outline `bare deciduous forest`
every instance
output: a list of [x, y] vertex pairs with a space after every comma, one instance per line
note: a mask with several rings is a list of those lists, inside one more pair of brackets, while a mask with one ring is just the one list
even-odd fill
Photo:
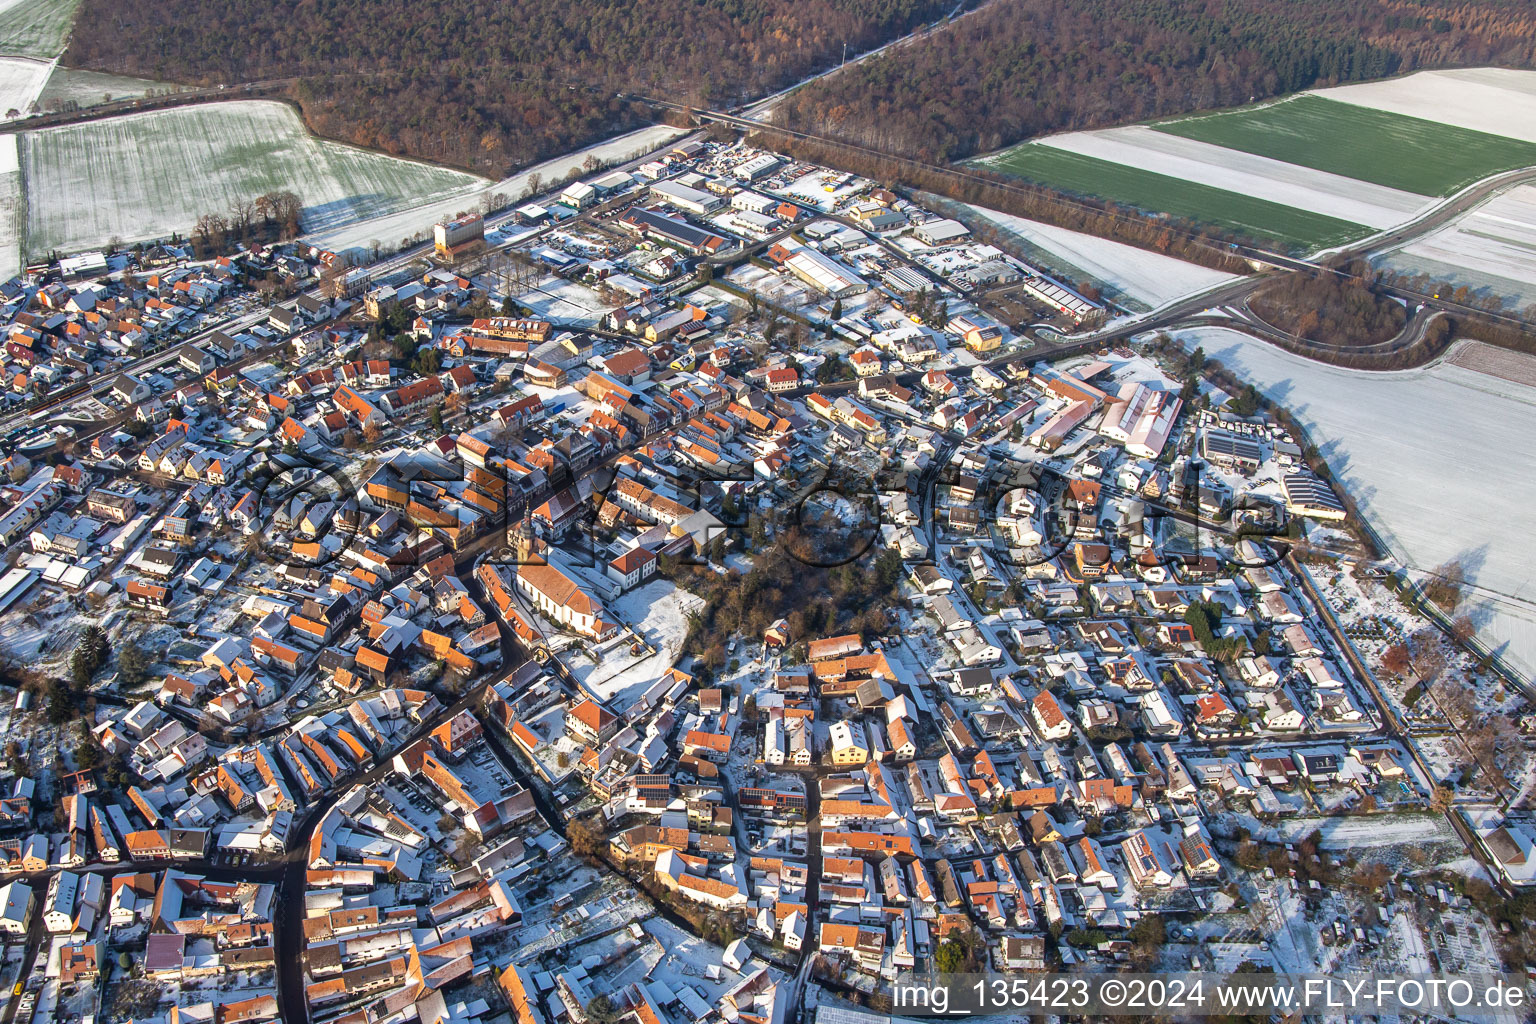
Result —
[[1341, 274], [1289, 274], [1259, 289], [1249, 301], [1250, 308], [1267, 323], [1298, 338], [1319, 341], [1338, 347], [1364, 347], [1387, 342], [1401, 333], [1407, 321], [1407, 313], [1403, 305], [1378, 289], [1371, 268], [1362, 262], [1343, 268]]
[[1536, 10], [1521, 0], [997, 0], [944, 30], [805, 87], [777, 107], [776, 118], [787, 128], [832, 134], [859, 144], [935, 162], [960, 159], [1044, 133], [1093, 128], [1249, 102], [1337, 82], [1385, 77], [1428, 67], [1487, 64], [1529, 67], [1536, 58]]
[[307, 0], [295, 4], [268, 0], [84, 0], [65, 60], [68, 65], [199, 85], [230, 84], [299, 78], [291, 90], [312, 130], [329, 137], [495, 176], [645, 122], [650, 111], [617, 96], [632, 91], [697, 104], [727, 105], [780, 88], [840, 59], [845, 42], [854, 53], [907, 31], [951, 6], [932, 0], [569, 0]]

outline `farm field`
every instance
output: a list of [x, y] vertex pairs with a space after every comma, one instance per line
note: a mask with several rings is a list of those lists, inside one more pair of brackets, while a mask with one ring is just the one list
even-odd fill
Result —
[[1078, 272], [1074, 277], [1087, 277], [1117, 294], [1122, 304], [1152, 309], [1187, 295], [1234, 280], [1234, 276], [1121, 243], [973, 205], [966, 205], [966, 209], [1040, 250], [1063, 272], [1074, 270]]
[[0, 280], [8, 280], [22, 270], [21, 237], [24, 215], [22, 184], [18, 155], [17, 134], [0, 135]]
[[986, 165], [1043, 185], [1218, 227], [1266, 242], [1315, 249], [1341, 244], [1370, 233], [1366, 226], [1169, 175], [1055, 148], [1044, 142], [1031, 142], [985, 159]]
[[1421, 195], [1248, 152], [1155, 130], [1141, 125], [1054, 136], [1041, 142], [1050, 147], [1208, 185], [1298, 209], [1380, 229], [1402, 222], [1431, 203]]
[[233, 201], [287, 188], [302, 197], [304, 230], [319, 231], [435, 202], [461, 200], [467, 209], [487, 182], [478, 177], [316, 139], [307, 133], [294, 110], [277, 102], [238, 101], [139, 114], [27, 133], [21, 141], [21, 159], [26, 181], [26, 250], [32, 254], [93, 248], [115, 238], [130, 242], [188, 231], [203, 212], [226, 213]]
[[32, 57], [51, 60], [63, 52], [80, 0], [0, 0], [0, 55]]
[[1167, 214], [1259, 240], [1309, 250], [1325, 250], [1409, 222], [1434, 207], [1436, 200], [1498, 173], [1536, 166], [1536, 72], [1486, 68], [1417, 73], [1403, 78], [1303, 93], [1259, 106], [1182, 117], [1149, 124], [1047, 136], [980, 159], [976, 162], [1055, 189]]
[[1346, 103], [1529, 142], [1536, 142], [1536, 72], [1503, 68], [1472, 68], [1421, 72], [1399, 78], [1334, 87], [1315, 91], [1317, 96]]
[[[1336, 100], [1341, 90], [1328, 90], [1320, 94], [1304, 94], [1264, 106], [1183, 118], [1151, 126], [1158, 132], [1259, 156], [1423, 196], [1446, 196], [1488, 175], [1518, 167], [1536, 165], [1536, 143], [1426, 119], [1436, 108], [1434, 103], [1420, 102], [1416, 116]], [[1424, 75], [1344, 89], [1373, 89], [1390, 84], [1403, 91]]]
[[173, 84], [83, 70], [55, 67], [38, 97], [39, 105], [46, 110], [52, 105], [73, 102], [86, 107], [108, 102], [107, 97], [116, 100], [140, 97], [152, 90], [163, 91], [177, 89]]
[[1482, 295], [1499, 297], [1509, 306], [1520, 308], [1536, 303], [1536, 186], [1520, 185], [1492, 198], [1430, 234], [1386, 255], [1381, 262], [1395, 270], [1408, 273], [1424, 273], [1437, 280], [1446, 280]]
[[[1185, 347], [1199, 347], [1294, 413], [1396, 559], [1411, 571], [1423, 572], [1456, 557], [1463, 560], [1470, 583], [1465, 603], [1482, 639], [1525, 676], [1536, 672], [1536, 587], [1530, 576], [1527, 538], [1536, 524], [1536, 449], [1507, 440], [1536, 434], [1536, 388], [1469, 367], [1462, 350], [1481, 343], [1460, 341], [1448, 357], [1414, 370], [1387, 372], [1349, 370], [1306, 360], [1234, 331], [1216, 327], [1176, 332]], [[1536, 365], [1534, 357], [1499, 353], [1501, 366], [1513, 358]], [[1527, 377], [1505, 367], [1500, 371], [1510, 377]]]
[[51, 62], [19, 57], [0, 57], [0, 120], [9, 120], [26, 115], [49, 79], [52, 68]]

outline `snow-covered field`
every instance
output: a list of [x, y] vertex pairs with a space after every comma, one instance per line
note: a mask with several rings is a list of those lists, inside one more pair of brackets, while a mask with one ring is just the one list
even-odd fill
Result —
[[1390, 254], [1386, 261], [1392, 268], [1409, 272], [1420, 271], [1502, 297], [1521, 307], [1536, 301], [1536, 185], [1519, 185], [1483, 203], [1445, 226]]
[[307, 239], [332, 248], [367, 247], [374, 241], [396, 246], [405, 238], [428, 235], [434, 222], [466, 209], [479, 206], [486, 196], [496, 194], [520, 201], [527, 192], [531, 181], [537, 175], [542, 191], [573, 174], [583, 173], [587, 159], [592, 158], [605, 165], [623, 162], [651, 152], [684, 134], [685, 130], [664, 126], [653, 126], [610, 139], [587, 148], [549, 160], [494, 183], [486, 183], [464, 195], [436, 202], [426, 201], [404, 210], [344, 224], [322, 226], [310, 231]]
[[50, 76], [53, 66], [50, 62], [24, 57], [0, 57], [0, 121], [7, 121], [27, 114], [33, 102], [37, 100]]
[[0, 136], [0, 280], [8, 280], [20, 271], [22, 265], [21, 240], [25, 214], [18, 154], [18, 136], [14, 134]]
[[173, 84], [137, 78], [55, 66], [39, 97], [39, 103], [46, 111], [51, 103], [73, 102], [85, 107], [112, 101], [142, 96], [153, 90], [161, 93], [181, 88]]
[[27, 133], [21, 143], [27, 186], [27, 248], [34, 253], [94, 248], [115, 237], [130, 242], [188, 231], [202, 213], [227, 214], [232, 202], [283, 188], [297, 192], [304, 202], [304, 226], [312, 232], [439, 201], [470, 207], [485, 180], [460, 172], [391, 157], [313, 138], [289, 106], [267, 101], [237, 101], [138, 114]]
[[1233, 280], [1234, 276], [1132, 246], [969, 204], [968, 210], [993, 222], [1095, 279], [1150, 307], [1157, 307], [1185, 296]]
[[1372, 227], [1385, 228], [1407, 220], [1434, 201], [1412, 193], [1161, 132], [1145, 126], [1136, 125], [1097, 131], [1066, 133], [1041, 140], [1042, 145], [1190, 181]]
[[1426, 71], [1394, 79], [1317, 90], [1315, 94], [1333, 100], [1518, 139], [1536, 142], [1536, 74], [1501, 67]]
[[1484, 641], [1527, 677], [1536, 675], [1536, 583], [1530, 571], [1529, 538], [1536, 529], [1536, 449], [1522, 440], [1536, 435], [1536, 389], [1442, 360], [1418, 369], [1388, 373], [1348, 370], [1308, 361], [1236, 332], [1220, 328], [1198, 328], [1177, 333], [1188, 347], [1198, 346], [1294, 412], [1396, 559], [1412, 570], [1427, 571], [1450, 559], [1462, 559], [1470, 584], [1464, 604]]

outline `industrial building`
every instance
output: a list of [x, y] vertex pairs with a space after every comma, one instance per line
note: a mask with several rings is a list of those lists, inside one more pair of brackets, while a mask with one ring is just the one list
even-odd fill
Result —
[[1108, 403], [1100, 430], [1101, 435], [1123, 444], [1129, 453], [1145, 458], [1157, 458], [1167, 443], [1183, 402], [1175, 392], [1152, 389], [1143, 383], [1128, 380]]
[[439, 260], [450, 263], [464, 256], [478, 252], [485, 247], [483, 218], [479, 214], [438, 223], [434, 225], [434, 254]]
[[776, 171], [783, 163], [781, 159], [771, 154], [762, 154], [736, 166], [733, 171], [734, 176], [743, 181], [754, 182]]
[[1262, 449], [1255, 441], [1225, 430], [1207, 428], [1201, 440], [1201, 454], [1207, 460], [1224, 468], [1246, 472], [1255, 472], [1263, 462]]
[[1020, 287], [1032, 297], [1053, 309], [1068, 316], [1076, 323], [1080, 323], [1099, 312], [1099, 306], [1065, 287], [1044, 277], [1025, 278]]
[[663, 181], [650, 186], [650, 194], [676, 208], [701, 216], [713, 212], [722, 205], [722, 200], [718, 197], [706, 192], [672, 181]]
[[951, 219], [937, 219], [929, 221], [914, 228], [913, 235], [925, 244], [931, 246], [949, 245], [970, 235], [969, 229], [958, 221]]
[[1346, 519], [1346, 512], [1342, 503], [1328, 485], [1310, 473], [1295, 473], [1285, 475], [1282, 480], [1287, 512], [1323, 520], [1340, 521]]
[[633, 234], [684, 250], [695, 255], [708, 255], [718, 252], [727, 247], [726, 238], [697, 227], [680, 218], [669, 216], [657, 210], [637, 207], [627, 212], [620, 221], [621, 227]]
[[813, 249], [803, 248], [796, 251], [784, 261], [784, 265], [800, 279], [813, 288], [833, 298], [842, 298], [862, 293], [868, 289], [868, 284], [856, 273], [839, 262]]

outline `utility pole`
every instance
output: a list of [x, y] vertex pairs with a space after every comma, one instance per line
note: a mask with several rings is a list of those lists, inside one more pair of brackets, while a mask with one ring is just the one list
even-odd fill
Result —
[[845, 40], [843, 50], [842, 65], [846, 65], [847, 57], [847, 44]]

